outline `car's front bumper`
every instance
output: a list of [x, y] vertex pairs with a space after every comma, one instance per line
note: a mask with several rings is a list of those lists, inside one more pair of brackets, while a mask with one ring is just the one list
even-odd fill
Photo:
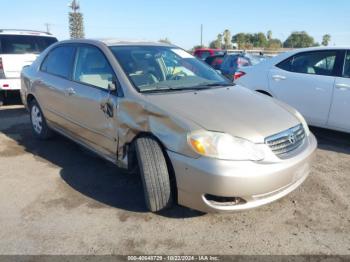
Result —
[[[231, 161], [217, 160], [203, 157], [196, 159], [191, 158], [172, 152], [168, 152], [170, 158], [175, 172], [178, 191], [178, 203], [191, 208], [205, 212], [220, 212], [242, 210], [257, 207], [277, 200], [291, 192], [304, 182], [310, 171], [311, 161], [317, 145], [317, 141], [313, 134], [310, 134], [301, 152], [289, 159], [282, 160], [278, 162], [264, 163], [249, 161]], [[233, 204], [217, 205], [217, 202], [208, 200], [207, 194], [220, 197], [235, 197], [245, 200], [237, 204]]]
[[21, 83], [19, 78], [7, 78], [3, 79], [0, 79], [0, 91], [7, 91], [20, 90], [21, 88]]

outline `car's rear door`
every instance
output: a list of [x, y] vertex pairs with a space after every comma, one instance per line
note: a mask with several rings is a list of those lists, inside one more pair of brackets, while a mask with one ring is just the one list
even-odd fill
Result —
[[65, 44], [64, 45], [60, 45], [52, 49], [45, 57], [38, 71], [37, 79], [34, 79], [33, 85], [35, 88], [35, 95], [47, 119], [63, 128], [68, 128], [70, 123], [68, 115], [69, 111], [68, 111], [65, 98], [67, 93], [67, 89], [69, 88], [71, 83], [70, 79], [76, 50], [75, 45]]
[[329, 117], [328, 124], [330, 127], [350, 132], [350, 50], [344, 52], [345, 59], [342, 68], [341, 72], [341, 76], [336, 78], [332, 104]]
[[331, 104], [333, 89], [335, 78], [337, 58], [338, 51], [334, 50], [302, 52], [292, 56], [271, 68], [268, 74], [269, 84], [270, 89], [275, 97], [285, 102], [300, 111], [309, 123], [317, 126], [324, 126], [326, 125]]
[[103, 53], [98, 47], [91, 45], [80, 44], [77, 47], [76, 57], [72, 74], [72, 81], [65, 97], [69, 119], [74, 123], [72, 132], [77, 135], [87, 144], [112, 160], [116, 157], [117, 141], [117, 133], [116, 129], [117, 123], [116, 112], [117, 96], [108, 90], [109, 84], [113, 84], [116, 78], [113, 70], [107, 59]]

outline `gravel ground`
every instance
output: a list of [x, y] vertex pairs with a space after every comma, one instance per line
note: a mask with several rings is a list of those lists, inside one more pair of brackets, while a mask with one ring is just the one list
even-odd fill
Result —
[[30, 128], [28, 115], [21, 106], [5, 106], [0, 109], [0, 254], [194, 254], [350, 254], [350, 135], [319, 129], [312, 129], [319, 141], [319, 146], [311, 175], [303, 185], [286, 197], [272, 204], [254, 210], [230, 214], [204, 214], [178, 206], [161, 214], [154, 214], [147, 212], [143, 200], [142, 186], [137, 175], [129, 175], [110, 164], [88, 153], [72, 142], [60, 136], [45, 142], [34, 140]]

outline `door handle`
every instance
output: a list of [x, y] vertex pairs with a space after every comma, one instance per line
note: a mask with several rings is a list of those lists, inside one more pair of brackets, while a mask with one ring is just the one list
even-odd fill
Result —
[[113, 104], [109, 103], [110, 102], [105, 102], [100, 104], [100, 108], [104, 113], [106, 115], [111, 118], [112, 118], [114, 114], [113, 111]]
[[341, 90], [348, 89], [350, 90], [350, 85], [346, 84], [336, 84], [336, 88], [339, 89], [343, 89]]
[[72, 88], [69, 88], [65, 89], [65, 93], [68, 97], [69, 96], [76, 94], [75, 90]]
[[286, 80], [286, 77], [281, 75], [273, 75], [272, 78], [277, 81], [282, 80]]

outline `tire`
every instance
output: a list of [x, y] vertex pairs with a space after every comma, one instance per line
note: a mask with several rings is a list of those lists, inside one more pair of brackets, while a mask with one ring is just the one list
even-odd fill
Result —
[[165, 157], [161, 147], [155, 139], [150, 137], [141, 137], [136, 140], [136, 155], [143, 185], [145, 200], [148, 209], [153, 212], [157, 212], [171, 207], [173, 200], [169, 173]]
[[32, 100], [34, 101], [31, 101], [29, 106], [30, 110], [30, 117], [32, 130], [35, 137], [42, 140], [46, 140], [52, 137], [53, 133], [53, 132], [48, 126], [45, 118], [39, 105], [36, 100]]

